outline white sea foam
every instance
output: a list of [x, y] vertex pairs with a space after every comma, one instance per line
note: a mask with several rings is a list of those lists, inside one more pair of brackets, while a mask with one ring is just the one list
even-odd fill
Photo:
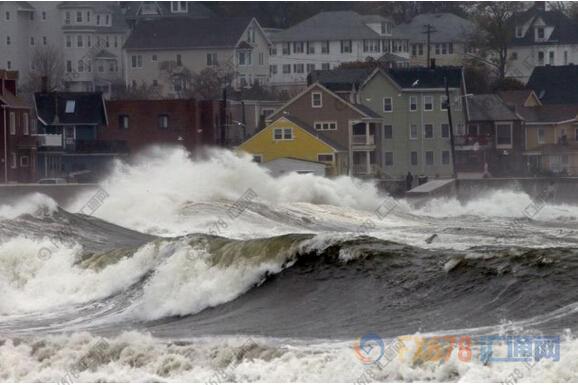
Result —
[[[446, 362], [414, 360], [418, 345], [413, 338], [404, 338], [404, 348], [388, 362], [385, 357], [381, 359], [382, 369], [373, 364], [365, 365], [358, 360], [352, 348], [352, 342], [330, 342], [299, 340], [276, 340], [245, 336], [201, 338], [177, 344], [157, 339], [139, 332], [126, 332], [116, 337], [104, 339], [84, 333], [3, 341], [0, 345], [0, 382], [61, 382], [67, 376], [75, 382], [298, 382], [416, 382], [425, 381], [448, 382], [508, 382], [510, 374], [522, 375], [517, 380], [523, 382], [572, 382], [578, 377], [578, 341], [570, 337], [562, 339], [560, 361], [542, 360], [530, 367], [523, 364], [510, 362], [485, 364], [479, 360], [477, 346], [472, 347], [473, 355], [469, 362], [460, 359], [458, 348], [454, 349]], [[494, 346], [496, 356], [507, 356], [506, 346]], [[86, 365], [86, 370], [74, 369], [80, 361]]]

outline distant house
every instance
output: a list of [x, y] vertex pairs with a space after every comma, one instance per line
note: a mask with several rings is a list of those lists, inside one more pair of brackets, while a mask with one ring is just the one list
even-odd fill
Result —
[[[239, 150], [252, 154], [256, 162], [267, 164], [272, 161], [283, 159], [292, 159], [298, 161], [289, 161], [285, 160], [280, 163], [285, 167], [275, 167], [275, 170], [296, 171], [305, 171], [307, 162], [322, 163], [327, 167], [327, 175], [339, 175], [347, 172], [347, 162], [348, 154], [347, 149], [325, 137], [307, 123], [289, 114], [277, 118], [267, 126], [239, 146]], [[319, 165], [315, 165], [314, 169], [319, 169]], [[279, 161], [273, 164], [279, 165]]]
[[39, 177], [63, 177], [81, 179], [75, 176], [82, 176], [82, 180], [89, 180], [93, 181], [105, 171], [110, 161], [115, 158], [129, 153], [125, 141], [110, 141], [98, 139], [99, 133], [109, 124], [102, 93], [75, 92], [42, 92], [34, 94], [36, 114], [38, 120], [37, 129], [38, 148], [37, 165]]
[[523, 155], [526, 141], [523, 118], [511, 109], [507, 105], [498, 95], [492, 94], [466, 96], [467, 104], [467, 129], [465, 133], [455, 136], [456, 162], [456, 168], [459, 173], [468, 173], [480, 176], [486, 175], [497, 176], [516, 176], [525, 175], [527, 170], [526, 161]]
[[527, 88], [533, 90], [540, 101], [543, 105], [554, 104], [578, 104], [578, 65], [572, 65], [554, 66], [543, 66], [534, 68], [528, 81]]
[[0, 159], [2, 160], [0, 170], [0, 183], [25, 182], [34, 182], [36, 178], [36, 141], [32, 135], [34, 126], [31, 116], [31, 107], [24, 102], [17, 94], [17, 72], [0, 70], [0, 119]]
[[256, 19], [243, 17], [193, 20], [188, 16], [178, 17], [174, 16], [143, 20], [137, 23], [124, 46], [128, 64], [126, 79], [127, 85], [134, 86], [145, 84], [157, 87], [161, 95], [168, 97], [182, 97], [190, 86], [191, 76], [207, 68], [222, 69], [231, 74], [229, 84], [237, 88], [250, 86], [254, 83], [269, 84], [269, 41]]
[[351, 11], [331, 11], [320, 13], [285, 30], [271, 34], [272, 43], [270, 64], [271, 84], [275, 88], [293, 93], [302, 89], [306, 86], [308, 74], [315, 70], [330, 70], [344, 62], [364, 61], [368, 58], [378, 59], [387, 54], [391, 54], [385, 58], [390, 62], [402, 62], [408, 58], [408, 38], [397, 32], [393, 20], [377, 15], [361, 15]]
[[227, 144], [234, 146], [238, 145], [266, 126], [266, 118], [270, 115], [284, 103], [283, 101], [273, 100], [256, 100], [228, 99], [227, 111], [229, 116], [229, 121], [227, 125]]
[[288, 114], [297, 117], [302, 121], [314, 128], [320, 137], [330, 140], [348, 151], [348, 158], [343, 161], [347, 163], [340, 168], [346, 168], [349, 174], [361, 177], [368, 177], [377, 175], [379, 171], [376, 167], [377, 162], [375, 156], [375, 152], [380, 128], [382, 124], [382, 118], [370, 108], [358, 103], [354, 103], [332, 91], [320, 83], [313, 83], [308, 87], [274, 112], [270, 117], [271, 121]]
[[472, 47], [468, 43], [476, 27], [472, 21], [463, 18], [451, 13], [429, 13], [416, 15], [409, 23], [399, 25], [396, 29], [399, 34], [409, 39], [410, 43], [409, 57], [411, 65], [427, 66], [431, 64], [427, 62], [428, 48], [428, 39], [426, 31], [428, 25], [431, 31], [430, 36], [430, 59], [434, 59], [438, 65], [447, 66], [460, 66], [464, 64], [464, 60], [470, 55], [474, 55], [477, 51]]
[[546, 66], [560, 66], [574, 63], [578, 65], [578, 23], [556, 9], [547, 10], [545, 1], [537, 1], [531, 8], [524, 12], [517, 14], [512, 21], [513, 37], [509, 47], [509, 62], [507, 75], [526, 82], [535, 67]]

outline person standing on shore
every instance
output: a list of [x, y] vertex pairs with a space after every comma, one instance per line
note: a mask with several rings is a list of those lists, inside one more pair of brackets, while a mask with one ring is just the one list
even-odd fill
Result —
[[406, 191], [408, 191], [412, 189], [413, 180], [413, 176], [409, 170], [408, 173], [406, 177]]

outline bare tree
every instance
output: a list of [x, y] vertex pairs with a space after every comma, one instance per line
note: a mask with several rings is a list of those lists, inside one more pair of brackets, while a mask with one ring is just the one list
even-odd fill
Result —
[[209, 99], [220, 99], [223, 88], [231, 86], [229, 85], [235, 77], [235, 73], [231, 65], [225, 64], [225, 65], [213, 67], [208, 67], [204, 69], [197, 74], [193, 74], [192, 79], [190, 96], [200, 99], [208, 100]]
[[523, 3], [515, 2], [479, 2], [475, 9], [474, 16], [477, 26], [477, 30], [471, 40], [471, 45], [479, 49], [481, 57], [486, 59], [488, 64], [493, 65], [499, 80], [504, 79], [507, 71], [507, 67], [509, 62], [508, 53], [509, 46], [513, 37], [514, 29], [513, 23], [515, 14], [523, 10]]
[[40, 91], [43, 85], [41, 80], [45, 77], [46, 83], [47, 91], [52, 92], [61, 88], [64, 75], [63, 53], [53, 45], [38, 47], [34, 50], [32, 56], [30, 70], [27, 75], [23, 88], [30, 92]]

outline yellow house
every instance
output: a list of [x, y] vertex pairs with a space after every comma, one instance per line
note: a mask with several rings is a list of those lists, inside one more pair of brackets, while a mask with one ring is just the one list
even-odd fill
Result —
[[306, 123], [291, 115], [283, 115], [274, 121], [240, 145], [238, 149], [253, 155], [256, 162], [265, 163], [282, 158], [290, 158], [308, 161], [326, 163], [327, 167], [327, 175], [338, 175], [346, 173], [347, 151], [320, 134]]

